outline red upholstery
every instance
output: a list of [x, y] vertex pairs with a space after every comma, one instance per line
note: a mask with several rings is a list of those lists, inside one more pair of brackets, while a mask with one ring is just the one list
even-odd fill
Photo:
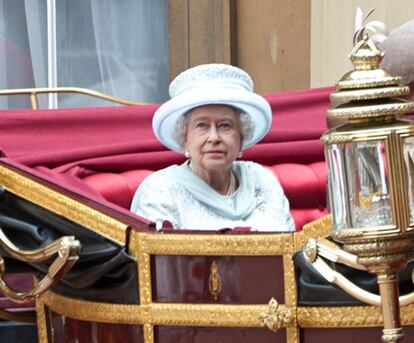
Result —
[[84, 179], [91, 187], [106, 199], [122, 207], [129, 209], [131, 204], [132, 198], [136, 190], [145, 177], [154, 172], [150, 170], [134, 170], [132, 171], [128, 171], [120, 174], [110, 173], [101, 173], [86, 177]]
[[269, 167], [277, 177], [283, 188], [286, 195], [289, 200], [292, 215], [295, 221], [296, 227], [298, 231], [302, 229], [303, 225], [319, 218], [327, 213], [326, 204], [326, 181], [327, 171], [325, 162], [317, 162], [307, 165], [288, 163], [290, 164], [279, 164]]
[[[326, 214], [326, 171], [325, 162], [316, 162], [308, 165], [289, 163], [284, 163], [271, 166], [268, 167], [275, 175], [279, 180], [289, 200], [291, 208], [291, 212], [296, 224], [297, 230], [301, 230], [303, 225]], [[83, 179], [96, 191], [101, 194], [108, 200], [125, 208], [129, 208], [135, 191], [144, 178], [153, 172], [150, 170], [134, 170], [118, 174], [112, 173], [102, 173], [91, 175]]]

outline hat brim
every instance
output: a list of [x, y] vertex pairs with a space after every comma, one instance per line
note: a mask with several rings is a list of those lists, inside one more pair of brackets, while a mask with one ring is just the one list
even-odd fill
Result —
[[272, 117], [272, 112], [269, 103], [261, 96], [252, 92], [242, 90], [226, 89], [218, 88], [220, 89], [206, 89], [202, 92], [198, 91], [188, 91], [171, 99], [158, 108], [154, 115], [152, 124], [154, 133], [161, 143], [170, 149], [182, 153], [184, 149], [177, 142], [174, 136], [176, 131], [176, 124], [179, 118], [191, 110], [199, 106], [217, 104], [226, 105], [234, 107], [249, 115], [254, 126], [252, 134], [249, 139], [244, 139], [242, 149], [245, 149], [255, 144], [263, 138], [271, 127]]

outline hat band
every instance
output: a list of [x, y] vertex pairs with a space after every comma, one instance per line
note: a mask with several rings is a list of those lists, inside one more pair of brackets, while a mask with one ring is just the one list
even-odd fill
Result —
[[186, 92], [196, 93], [202, 91], [210, 90], [229, 89], [246, 91], [251, 92], [253, 89], [241, 81], [239, 83], [237, 80], [231, 79], [223, 79], [218, 82], [216, 81], [210, 81], [196, 80], [193, 82], [188, 82], [185, 87], [181, 87], [175, 93], [170, 94], [171, 98], [181, 95]]

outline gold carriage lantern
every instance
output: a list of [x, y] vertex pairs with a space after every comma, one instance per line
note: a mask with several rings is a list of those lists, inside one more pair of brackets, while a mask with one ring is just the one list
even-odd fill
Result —
[[[326, 242], [308, 241], [303, 248], [305, 256], [326, 279], [337, 284], [349, 293], [366, 302], [382, 306], [384, 325], [382, 338], [384, 342], [400, 342], [403, 336], [400, 324], [398, 283], [398, 273], [413, 255], [414, 209], [414, 123], [407, 120], [399, 120], [398, 116], [412, 111], [414, 103], [404, 101], [397, 98], [409, 94], [409, 88], [402, 85], [401, 77], [392, 75], [379, 67], [383, 55], [366, 35], [354, 48], [350, 55], [350, 59], [355, 69], [344, 75], [338, 83], [336, 92], [331, 95], [331, 107], [328, 111], [328, 119], [333, 120], [346, 120], [347, 123], [325, 133], [321, 138], [324, 143], [328, 169], [328, 181], [330, 204], [334, 230], [330, 237], [337, 242], [343, 244], [341, 249]], [[380, 296], [366, 292], [333, 271], [320, 260], [320, 256], [377, 274]], [[404, 299], [405, 303], [413, 301], [411, 295]]]

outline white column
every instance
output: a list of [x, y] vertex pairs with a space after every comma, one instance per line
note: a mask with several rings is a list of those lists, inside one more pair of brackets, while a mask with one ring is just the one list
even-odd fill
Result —
[[[56, 25], [56, 0], [47, 0], [47, 39], [48, 43], [47, 47], [48, 55], [48, 88], [57, 87], [57, 48]], [[49, 108], [57, 108], [57, 93], [48, 95], [48, 100]]]

